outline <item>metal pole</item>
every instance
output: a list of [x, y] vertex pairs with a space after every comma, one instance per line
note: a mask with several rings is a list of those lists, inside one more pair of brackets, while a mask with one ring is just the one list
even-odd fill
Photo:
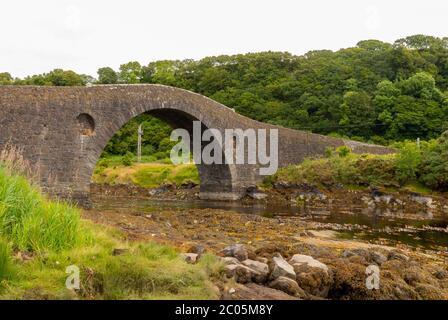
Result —
[[140, 124], [138, 128], [138, 138], [137, 155], [138, 161], [140, 164], [141, 160], [141, 151], [142, 137], [143, 133], [142, 124]]

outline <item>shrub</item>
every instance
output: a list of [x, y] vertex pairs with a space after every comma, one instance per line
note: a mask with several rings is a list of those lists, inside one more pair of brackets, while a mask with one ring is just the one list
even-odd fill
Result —
[[334, 148], [332, 147], [326, 147], [325, 150], [325, 157], [328, 158], [332, 157], [334, 153]]
[[170, 141], [172, 140], [168, 137], [165, 137], [160, 141], [158, 150], [165, 153], [165, 154], [169, 154], [172, 149], [177, 143], [176, 141]]
[[131, 166], [133, 164], [134, 160], [134, 154], [128, 151], [122, 158], [122, 164], [125, 166]]
[[279, 170], [275, 177], [270, 179], [271, 184], [275, 180], [298, 184], [303, 183], [326, 186], [332, 186], [338, 183], [350, 185], [371, 186], [397, 186], [398, 184], [395, 173], [394, 155], [386, 155], [382, 156], [353, 154], [348, 152], [344, 147], [328, 158], [314, 159], [306, 159], [299, 165], [293, 165]]
[[367, 142], [374, 144], [382, 145], [387, 146], [389, 143], [389, 141], [382, 136], [379, 136], [375, 135], [371, 137], [371, 139]]
[[359, 158], [356, 162], [356, 166], [359, 172], [359, 180], [357, 184], [361, 185], [378, 187], [381, 186], [391, 186], [395, 187], [398, 186], [398, 182], [396, 178], [395, 171], [395, 167], [394, 158], [389, 156], [371, 156], [366, 158]]
[[448, 191], [448, 131], [445, 131], [438, 140], [421, 141], [419, 146], [413, 141], [406, 141], [394, 143], [392, 147], [397, 148], [399, 152], [387, 155], [355, 154], [351, 153], [350, 149], [343, 147], [337, 148], [335, 153], [330, 149], [326, 149], [326, 158], [318, 159], [306, 159], [301, 165], [293, 165], [279, 170], [275, 176], [264, 180], [272, 185], [276, 181], [283, 181], [296, 184], [309, 183], [317, 185], [330, 186], [336, 183], [364, 186], [387, 187], [397, 187], [407, 185], [419, 185], [423, 188], [427, 187], [433, 190]]
[[109, 160], [106, 158], [101, 158], [97, 163], [94, 172], [95, 174], [99, 174], [103, 172], [110, 164], [109, 165]]
[[154, 147], [150, 144], [147, 144], [142, 147], [142, 154], [148, 156], [152, 155], [156, 151]]
[[349, 147], [345, 146], [341, 146], [336, 149], [336, 151], [340, 157], [344, 157], [348, 156], [351, 152], [351, 149]]
[[442, 191], [448, 191], [448, 130], [441, 135], [441, 136], [436, 142], [429, 145], [427, 151], [423, 153], [422, 166], [421, 164], [422, 169], [421, 170], [420, 181], [432, 189], [436, 189]]
[[158, 160], [165, 159], [168, 157], [169, 157], [169, 153], [160, 151], [155, 153], [152, 156], [156, 159]]
[[395, 162], [397, 178], [401, 185], [417, 180], [417, 175], [422, 159], [421, 149], [417, 145], [414, 141], [409, 141], [404, 143], [403, 143], [398, 154], [397, 154]]
[[109, 165], [109, 160], [107, 158], [103, 158], [99, 160], [96, 166], [98, 167], [96, 168], [104, 169], [108, 167]]
[[359, 171], [355, 163], [357, 157], [350, 155], [342, 158], [338, 156], [331, 157], [331, 165], [333, 173], [335, 176], [335, 180], [343, 184], [349, 184], [351, 185], [359, 183], [360, 177]]
[[336, 183], [334, 172], [331, 163], [331, 159], [316, 159], [318, 160], [305, 159], [302, 164], [297, 166], [293, 165], [278, 171], [277, 178], [280, 181], [284, 181], [292, 183], [301, 184], [299, 183], [315, 184], [330, 185]]

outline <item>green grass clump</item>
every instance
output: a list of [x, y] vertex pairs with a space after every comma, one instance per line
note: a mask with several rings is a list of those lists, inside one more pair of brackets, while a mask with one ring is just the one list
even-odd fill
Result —
[[122, 299], [126, 297], [138, 297], [147, 299], [170, 298], [180, 299], [197, 298], [214, 298], [213, 292], [207, 282], [208, 275], [200, 265], [191, 265], [184, 262], [176, 251], [171, 248], [153, 244], [141, 244], [131, 250], [130, 254], [121, 256], [113, 259], [106, 259], [102, 261], [101, 265], [97, 266], [96, 270], [104, 270], [100, 277], [103, 289], [101, 294], [103, 298], [110, 299]]
[[172, 173], [168, 178], [171, 182], [179, 186], [180, 185], [187, 182], [194, 182], [195, 184], [199, 184], [199, 176], [198, 171], [196, 165], [192, 164], [190, 165], [178, 166]]
[[130, 152], [128, 152], [123, 156], [122, 160], [122, 164], [125, 166], [131, 166], [135, 160], [135, 156]]
[[156, 187], [167, 181], [167, 179], [171, 172], [171, 169], [165, 166], [159, 166], [157, 167], [153, 167], [143, 168], [136, 171], [132, 176], [132, 180], [138, 185], [143, 187], [150, 188]]
[[0, 235], [14, 244], [19, 250], [26, 251], [59, 250], [72, 247], [76, 244], [79, 239], [79, 215], [76, 209], [64, 203], [52, 202], [42, 196], [37, 188], [29, 184], [27, 180], [23, 177], [18, 175], [8, 173], [7, 169], [0, 166]]
[[191, 182], [199, 185], [199, 174], [196, 165], [192, 163], [188, 164], [174, 165], [170, 163], [166, 163], [162, 160], [157, 162], [145, 163], [135, 163], [130, 166], [118, 165], [113, 165], [104, 162], [109, 160], [102, 159], [98, 164], [92, 179], [94, 183], [115, 185], [118, 184], [132, 184], [147, 188], [156, 188], [166, 184], [172, 184], [178, 186]]
[[152, 166], [143, 168], [136, 171], [133, 175], [133, 179], [134, 183], [140, 186], [148, 188], [152, 188], [157, 187], [163, 184], [174, 184], [178, 186], [184, 183], [193, 182], [199, 185], [199, 177], [197, 169], [193, 163], [189, 165], [178, 165], [180, 166], [168, 165]]
[[[214, 276], [218, 277], [223, 267], [216, 257], [204, 255], [199, 263], [192, 265], [185, 262], [174, 248], [154, 243], [128, 243], [119, 231], [81, 219], [79, 210], [68, 204], [52, 201], [41, 195], [38, 188], [33, 186], [22, 176], [15, 174], [0, 163], [0, 299], [207, 299], [218, 298], [211, 280]], [[68, 266], [77, 266], [80, 271], [80, 288], [74, 290], [66, 288], [66, 282], [68, 275], [66, 271]], [[112, 254], [116, 248], [127, 250], [121, 255]]]
[[[131, 166], [137, 162], [137, 156], [129, 152], [124, 155], [103, 155], [98, 161], [95, 169], [95, 173], [99, 173], [103, 172], [107, 168], [111, 168], [121, 166]], [[142, 155], [141, 159], [141, 163], [156, 163], [171, 164], [171, 161], [169, 157], [167, 159], [167, 153], [162, 154], [146, 155]]]
[[12, 265], [11, 260], [11, 252], [9, 243], [3, 239], [0, 238], [0, 281], [10, 278], [11, 276]]
[[[86, 221], [86, 226], [95, 236], [95, 241], [91, 245], [79, 246], [71, 249], [58, 252], [52, 251], [45, 256], [37, 256], [32, 260], [20, 265], [19, 271], [15, 280], [8, 283], [8, 289], [0, 293], [0, 299], [13, 299], [26, 297], [36, 299], [68, 299], [72, 298], [91, 299], [211, 299], [218, 298], [210, 278], [219, 277], [222, 270], [222, 265], [216, 256], [204, 255], [198, 263], [193, 265], [185, 262], [174, 248], [156, 243], [128, 243], [123, 240], [123, 235], [114, 229], [94, 224]], [[66, 289], [65, 284], [67, 278], [66, 267], [76, 265], [80, 271], [80, 289], [73, 291]], [[126, 249], [125, 253], [117, 256], [112, 254], [115, 248]]]

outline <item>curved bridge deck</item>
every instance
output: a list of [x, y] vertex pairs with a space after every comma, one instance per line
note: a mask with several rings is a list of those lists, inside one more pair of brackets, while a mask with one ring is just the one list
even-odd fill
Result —
[[[278, 163], [279, 167], [301, 162], [306, 157], [322, 155], [327, 147], [336, 147], [348, 144], [355, 153], [391, 153], [388, 148], [298, 131], [261, 123], [237, 114], [233, 110], [206, 97], [181, 89], [158, 85], [107, 85], [87, 87], [46, 87], [24, 86], [0, 86], [0, 149], [8, 143], [21, 148], [24, 155], [36, 168], [41, 186], [50, 194], [79, 201], [88, 199], [91, 177], [97, 161], [105, 146], [114, 134], [133, 117], [143, 113], [150, 113], [167, 122], [175, 128], [183, 128], [191, 132], [192, 128], [192, 120], [200, 120], [205, 128], [213, 128], [223, 132], [227, 129], [278, 129]], [[260, 164], [224, 164], [198, 165], [201, 182], [200, 192], [201, 198], [228, 199], [235, 199], [244, 194], [246, 188], [259, 182], [264, 177], [259, 174]]]

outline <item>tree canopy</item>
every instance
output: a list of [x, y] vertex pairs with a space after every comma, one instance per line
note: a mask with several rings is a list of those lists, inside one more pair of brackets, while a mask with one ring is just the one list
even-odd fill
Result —
[[[356, 46], [336, 51], [324, 50], [311, 51], [300, 56], [284, 52], [266, 52], [208, 57], [200, 60], [167, 60], [152, 62], [146, 65], [133, 61], [121, 65], [117, 72], [108, 66], [98, 69], [98, 84], [133, 83], [153, 83], [180, 87], [205, 95], [234, 109], [239, 113], [257, 120], [292, 128], [386, 144], [393, 141], [418, 138], [425, 139], [435, 138], [448, 128], [448, 38], [440, 38], [422, 35], [415, 35], [398, 40], [391, 44], [376, 40], [361, 40]], [[82, 85], [94, 81], [91, 77], [57, 69], [46, 74], [30, 76], [23, 79], [14, 79], [7, 73], [0, 73], [0, 84], [67, 85]]]

